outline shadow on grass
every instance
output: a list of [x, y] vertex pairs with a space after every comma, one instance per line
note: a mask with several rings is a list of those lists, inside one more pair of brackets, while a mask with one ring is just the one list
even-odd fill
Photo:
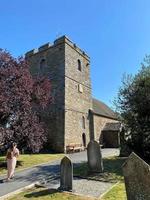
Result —
[[123, 176], [122, 170], [122, 166], [123, 164], [126, 160], [126, 158], [116, 157], [112, 157], [114, 158], [107, 158], [103, 159], [104, 168], [104, 172], [114, 173], [119, 176]]
[[77, 176], [94, 180], [108, 182], [113, 182], [122, 181], [123, 179], [122, 166], [126, 159], [127, 158], [114, 157], [110, 157], [112, 158], [105, 158], [103, 159], [104, 171], [103, 173], [92, 173], [90, 172], [88, 167], [87, 162], [81, 163], [80, 165], [74, 166], [74, 176]]
[[29, 193], [24, 195], [24, 197], [29, 198], [33, 198], [40, 197], [52, 194], [57, 193], [59, 192], [55, 189], [44, 189], [46, 190], [37, 191]]

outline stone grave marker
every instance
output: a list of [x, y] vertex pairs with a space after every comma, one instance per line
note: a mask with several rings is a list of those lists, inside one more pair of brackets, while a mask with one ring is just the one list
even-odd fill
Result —
[[72, 191], [73, 183], [72, 185], [73, 181], [73, 166], [71, 161], [66, 155], [63, 159], [62, 157], [60, 168], [60, 190], [67, 191]]
[[103, 172], [103, 164], [101, 151], [100, 146], [96, 141], [93, 140], [89, 142], [87, 149], [88, 165], [90, 171], [93, 172]]
[[128, 157], [131, 153], [132, 151], [127, 144], [127, 142], [125, 138], [126, 138], [125, 134], [126, 134], [125, 130], [123, 127], [122, 130], [120, 132], [120, 157]]
[[150, 167], [147, 163], [134, 153], [131, 153], [127, 160], [123, 165], [123, 172], [125, 183], [126, 191], [128, 200], [150, 200]]

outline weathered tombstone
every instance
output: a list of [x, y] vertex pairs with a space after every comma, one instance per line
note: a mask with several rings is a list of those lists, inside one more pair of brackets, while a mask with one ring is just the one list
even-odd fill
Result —
[[127, 144], [127, 142], [125, 138], [125, 131], [123, 127], [120, 133], [120, 157], [128, 157], [131, 153], [132, 151]]
[[134, 153], [131, 153], [127, 160], [123, 165], [123, 171], [125, 182], [126, 191], [128, 200], [150, 200], [150, 167], [147, 163]]
[[73, 179], [73, 166], [71, 160], [66, 156], [61, 160], [60, 173], [60, 189], [64, 191], [72, 191], [73, 183], [72, 185]]
[[95, 141], [93, 140], [89, 142], [87, 149], [88, 165], [90, 171], [93, 172], [103, 172], [103, 164], [101, 152], [100, 145]]

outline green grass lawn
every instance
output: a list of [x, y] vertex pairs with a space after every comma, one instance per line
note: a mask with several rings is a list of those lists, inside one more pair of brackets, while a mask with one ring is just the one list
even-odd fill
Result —
[[103, 200], [127, 200], [125, 189], [125, 187], [124, 182], [121, 182], [119, 183], [108, 192], [102, 199]]
[[11, 198], [8, 199], [11, 200], [29, 200], [27, 199], [36, 200], [94, 200], [94, 198], [92, 198], [82, 197], [70, 194], [57, 192], [57, 191], [53, 189], [38, 188], [34, 188], [29, 190], [28, 190], [25, 192], [23, 192]]
[[95, 180], [103, 181], [108, 182], [114, 182], [123, 181], [123, 176], [121, 167], [125, 161], [126, 159], [127, 158], [115, 157], [108, 157], [110, 158], [105, 158], [103, 159], [104, 171], [103, 173], [98, 173], [94, 174], [89, 172], [88, 166], [86, 162], [84, 163], [83, 163], [77, 167], [74, 168], [74, 175]]
[[[24, 155], [20, 155], [18, 159], [17, 164], [16, 170], [20, 170], [23, 169], [36, 165], [43, 163], [50, 162], [52, 161], [63, 157], [63, 154], [22, 154]], [[6, 172], [6, 164], [5, 157], [0, 157], [0, 175], [5, 174]]]

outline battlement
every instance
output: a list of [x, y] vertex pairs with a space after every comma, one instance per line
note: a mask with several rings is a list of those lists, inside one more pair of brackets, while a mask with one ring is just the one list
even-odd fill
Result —
[[33, 55], [37, 53], [38, 51], [38, 49], [33, 49], [29, 51], [25, 54], [25, 57], [28, 57]]
[[62, 36], [62, 37], [56, 39], [53, 44], [47, 43], [43, 45], [36, 49], [34, 49], [30, 51], [28, 51], [25, 55], [25, 57], [29, 57], [36, 54], [37, 53], [42, 52], [40, 51], [44, 51], [50, 48], [52, 48], [63, 43], [66, 43], [67, 44], [75, 50], [80, 54], [86, 58], [88, 60], [91, 58], [82, 50], [74, 43], [67, 37], [66, 36]]
[[43, 45], [38, 48], [38, 50], [39, 52], [47, 49], [51, 47], [51, 44], [49, 43], [47, 43]]

